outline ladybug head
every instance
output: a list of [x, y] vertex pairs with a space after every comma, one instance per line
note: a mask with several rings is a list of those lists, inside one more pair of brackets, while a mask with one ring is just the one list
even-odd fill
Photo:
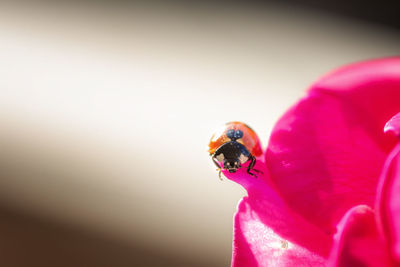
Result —
[[224, 162], [224, 169], [228, 170], [231, 173], [235, 173], [241, 166], [239, 159], [225, 159]]

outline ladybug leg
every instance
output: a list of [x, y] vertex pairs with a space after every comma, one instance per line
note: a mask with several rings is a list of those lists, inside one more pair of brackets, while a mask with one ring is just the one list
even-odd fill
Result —
[[219, 163], [215, 157], [213, 155], [212, 159], [214, 163], [217, 167], [219, 169], [221, 169], [221, 165], [220, 167]]
[[251, 155], [249, 161], [250, 159], [250, 163], [247, 169], [247, 173], [257, 178], [257, 175], [251, 172], [252, 171], [256, 172], [257, 173], [263, 173], [262, 171], [255, 169], [254, 168], [254, 167], [256, 163], [256, 159], [255, 157]]
[[217, 171], [219, 171], [219, 175], [218, 175], [220, 180], [222, 181], [223, 180], [221, 176], [221, 168], [219, 164], [219, 163], [213, 155], [212, 159], [214, 163], [217, 167]]

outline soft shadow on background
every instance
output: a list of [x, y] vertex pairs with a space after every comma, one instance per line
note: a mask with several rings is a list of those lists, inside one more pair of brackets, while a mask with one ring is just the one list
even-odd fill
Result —
[[229, 266], [231, 254], [232, 218], [237, 202], [245, 193], [239, 186], [228, 181], [220, 182], [214, 167], [207, 154], [207, 145], [214, 128], [227, 121], [238, 120], [248, 122], [258, 133], [265, 146], [274, 123], [315, 79], [334, 68], [353, 61], [400, 54], [399, 22], [393, 12], [399, 8], [385, 4], [377, 7], [363, 1], [327, 2], [305, 1], [228, 3], [220, 2], [118, 2], [112, 1], [0, 2], [0, 261], [2, 266]]

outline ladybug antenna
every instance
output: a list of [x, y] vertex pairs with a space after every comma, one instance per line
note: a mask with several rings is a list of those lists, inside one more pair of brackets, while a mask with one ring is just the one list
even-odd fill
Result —
[[240, 130], [236, 130], [236, 131], [233, 129], [229, 129], [231, 130], [228, 130], [226, 134], [228, 138], [229, 138], [233, 141], [237, 141], [235, 140], [239, 139], [243, 137], [243, 132]]
[[219, 178], [222, 182], [223, 180], [221, 176], [221, 170], [219, 170]]

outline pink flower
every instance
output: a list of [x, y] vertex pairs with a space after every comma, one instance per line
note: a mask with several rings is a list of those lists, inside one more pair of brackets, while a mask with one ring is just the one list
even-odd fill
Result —
[[[246, 174], [244, 169], [234, 173], [223, 173], [230, 179], [240, 184], [247, 190], [248, 196], [240, 200], [234, 220], [234, 232], [232, 266], [393, 266], [400, 263], [400, 144], [396, 146], [400, 132], [400, 115], [396, 116], [385, 126], [386, 122], [400, 111], [400, 57], [358, 63], [341, 68], [327, 75], [314, 84], [304, 97], [283, 115], [274, 128], [263, 159], [258, 160], [256, 169], [262, 169], [265, 173], [256, 179]], [[389, 134], [384, 134], [383, 127]]]

